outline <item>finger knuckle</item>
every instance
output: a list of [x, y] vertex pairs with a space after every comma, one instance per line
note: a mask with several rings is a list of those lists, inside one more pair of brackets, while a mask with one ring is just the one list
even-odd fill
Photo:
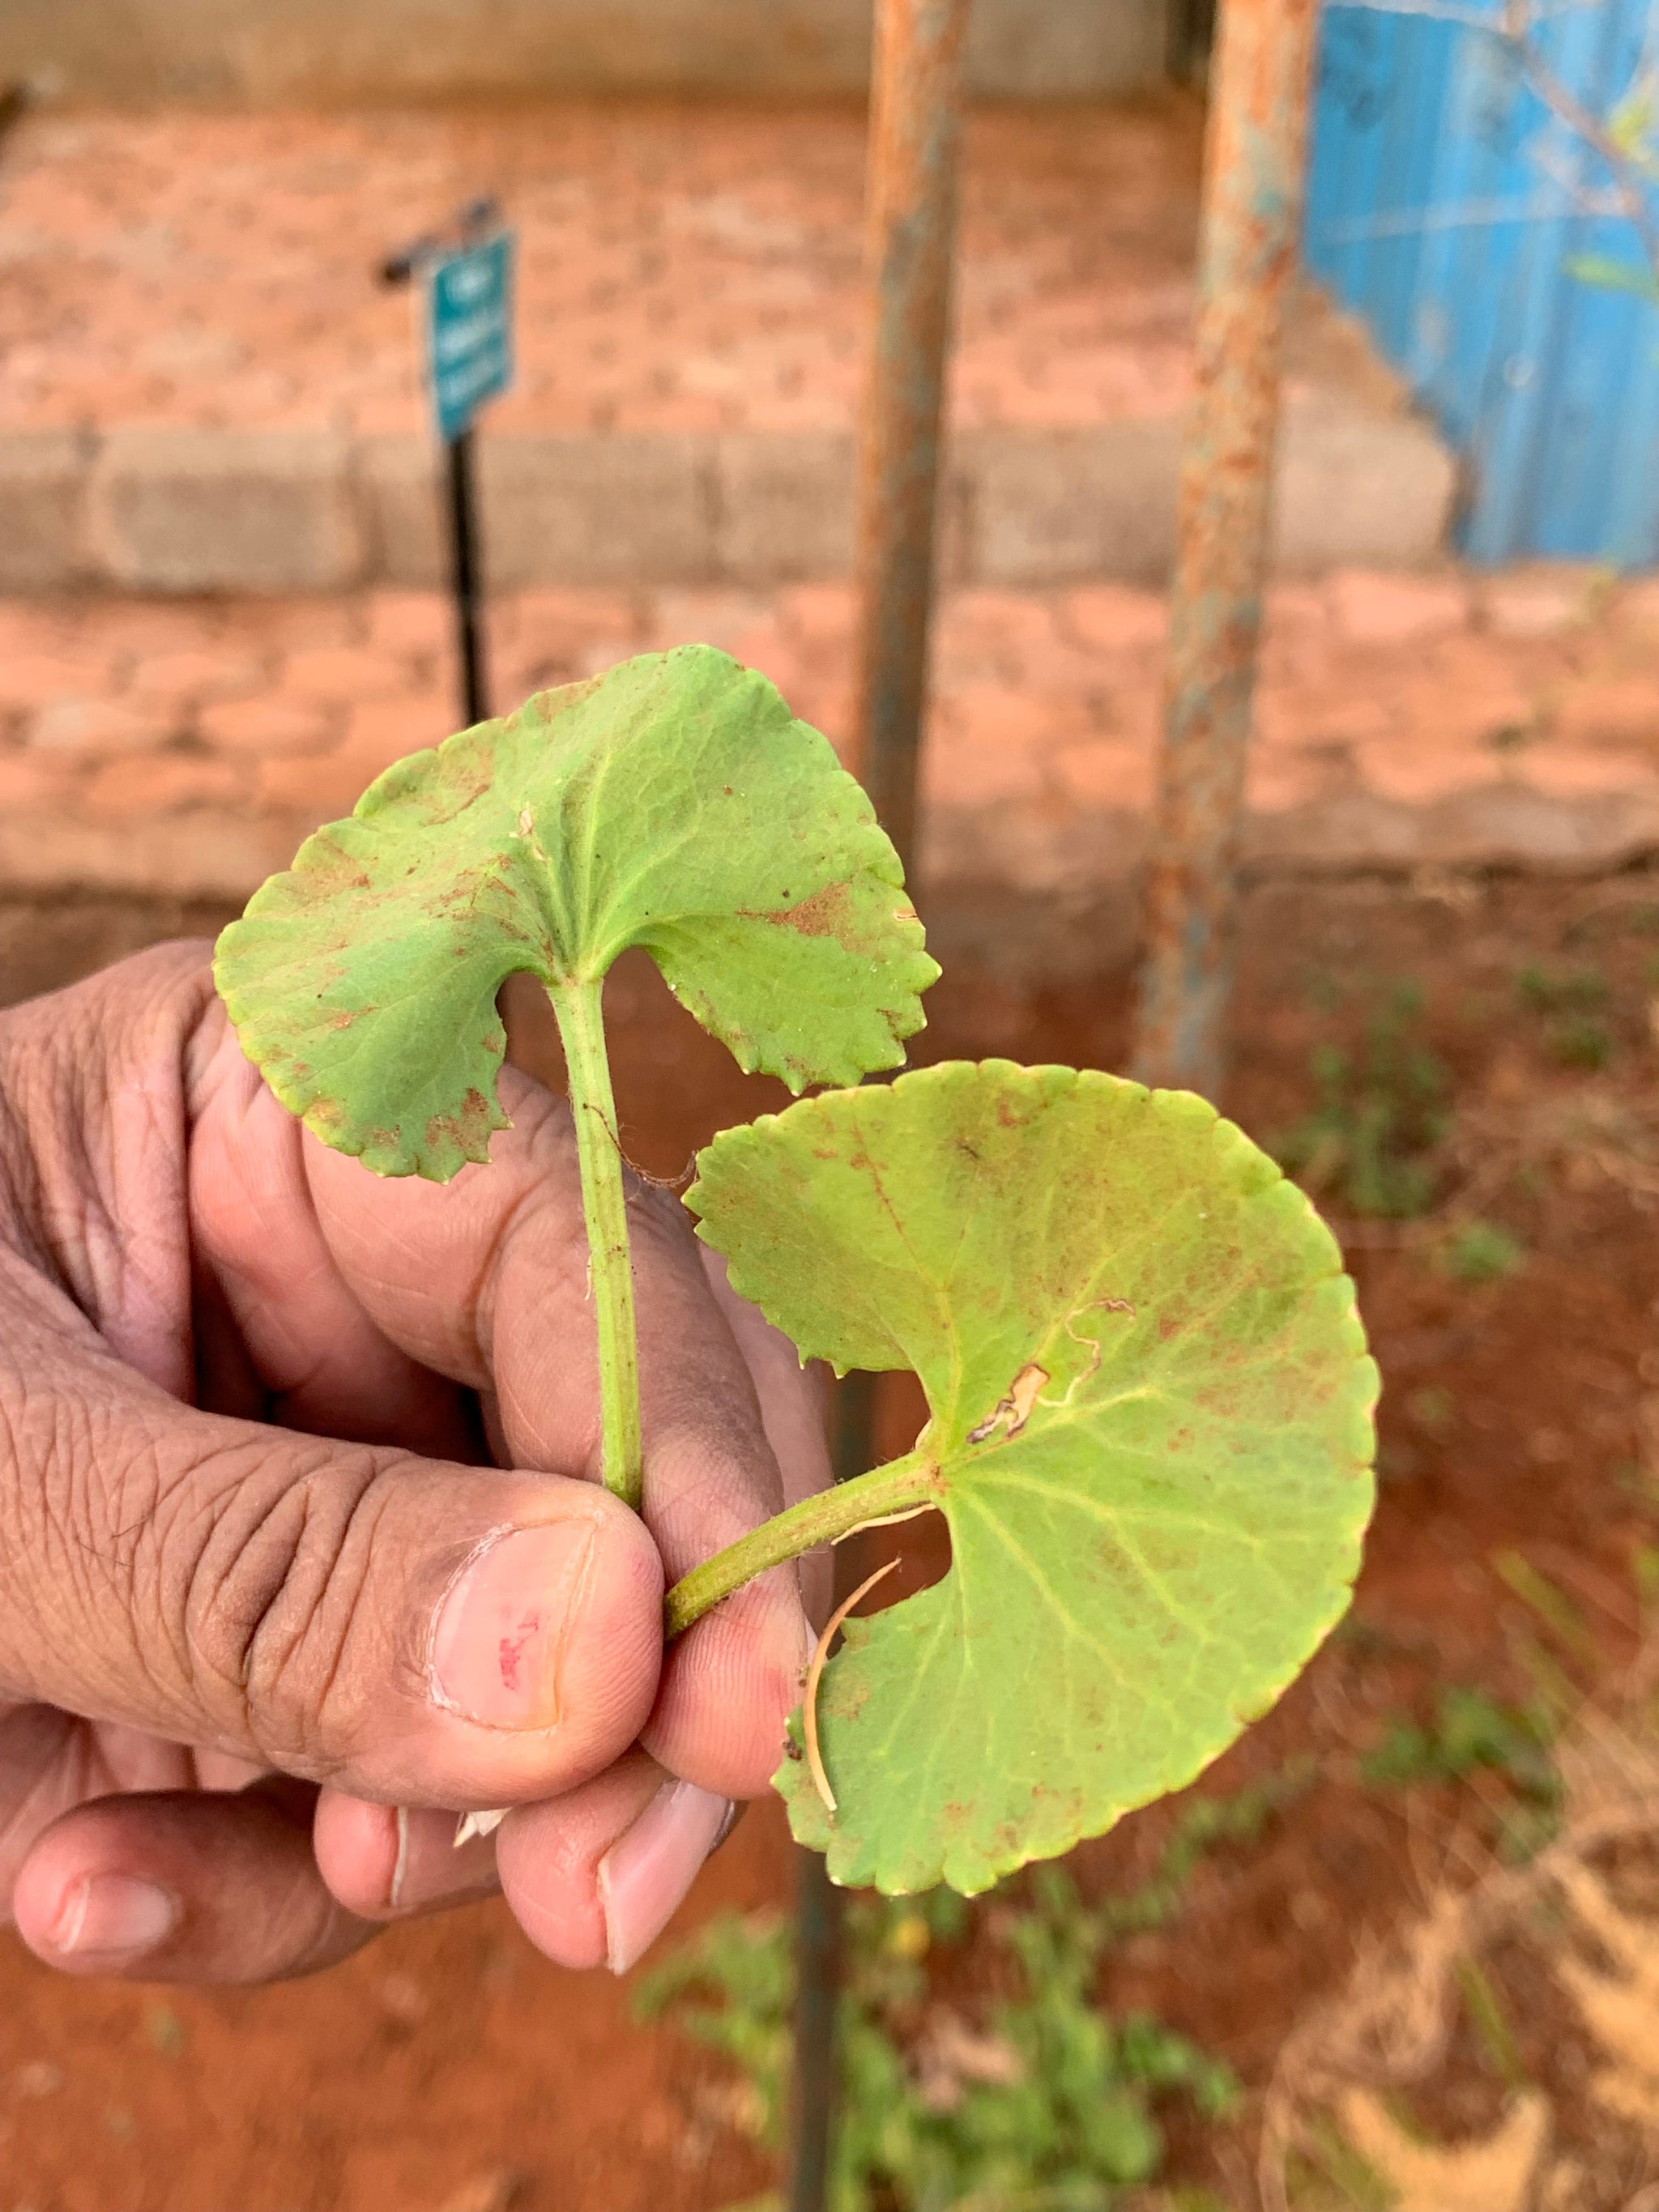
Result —
[[393, 1638], [368, 1601], [370, 1561], [384, 1494], [382, 1455], [319, 1443], [312, 1450], [287, 1440], [280, 1469], [263, 1467], [258, 1442], [233, 1446], [211, 1470], [210, 1480], [195, 1481], [162, 1543], [166, 1613], [182, 1623], [185, 1662], [204, 1705], [223, 1717], [228, 1734], [285, 1770], [321, 1780], [337, 1770], [352, 1728], [354, 1686], [384, 1675]]

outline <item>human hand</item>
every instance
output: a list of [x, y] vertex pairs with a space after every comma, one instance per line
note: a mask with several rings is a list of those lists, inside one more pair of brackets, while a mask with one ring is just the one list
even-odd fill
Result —
[[[213, 995], [203, 947], [167, 946], [0, 1017], [0, 1905], [38, 1956], [71, 1972], [163, 1980], [258, 1981], [307, 1972], [344, 1956], [384, 1922], [502, 1890], [532, 1941], [563, 1964], [629, 1966], [659, 1929], [742, 1799], [765, 1788], [811, 1641], [792, 1570], [774, 1570], [708, 1616], [664, 1656], [659, 1600], [669, 1580], [829, 1477], [815, 1389], [786, 1341], [731, 1293], [675, 1202], [636, 1184], [629, 1192], [641, 1341], [646, 1495], [641, 1522], [598, 1485], [599, 1389], [574, 1139], [563, 1103], [509, 1069], [501, 1092], [515, 1127], [450, 1186], [383, 1182], [311, 1139], [263, 1087]], [[457, 1808], [515, 1807], [495, 1837], [453, 1848]]]

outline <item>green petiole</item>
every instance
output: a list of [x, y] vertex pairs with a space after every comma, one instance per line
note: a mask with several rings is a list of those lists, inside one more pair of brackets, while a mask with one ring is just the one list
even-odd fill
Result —
[[637, 1512], [642, 1502], [642, 1475], [636, 1327], [621, 1148], [602, 1020], [602, 980], [568, 983], [549, 990], [566, 1056], [569, 1099], [576, 1133], [581, 1194], [589, 1246], [590, 1288], [596, 1316], [602, 1423], [602, 1475], [606, 1488]]
[[865, 1525], [943, 1503], [939, 1471], [934, 1457], [920, 1446], [904, 1457], [791, 1506], [689, 1572], [669, 1590], [665, 1601], [665, 1632], [670, 1640], [684, 1632], [711, 1608], [759, 1574], [827, 1542], [836, 1542]]

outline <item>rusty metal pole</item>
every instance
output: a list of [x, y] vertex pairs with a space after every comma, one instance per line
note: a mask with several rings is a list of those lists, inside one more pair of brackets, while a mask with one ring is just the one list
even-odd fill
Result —
[[[961, 118], [961, 61], [969, 0], [878, 0], [866, 188], [866, 278], [871, 301], [860, 439], [856, 547], [857, 690], [851, 766], [862, 779], [908, 873], [915, 861], [919, 760], [927, 680], [944, 375], [948, 343]], [[841, 1975], [842, 1899], [817, 1852], [798, 1853], [791, 2212], [825, 2212], [830, 2185], [836, 2093], [836, 2019]], [[853, 1374], [838, 1387], [835, 1438], [836, 1473], [842, 1480], [873, 1465], [874, 1378]]]
[[1133, 1072], [1143, 1081], [1216, 1094], [1222, 1077], [1236, 904], [1239, 832], [1267, 562], [1284, 313], [1299, 252], [1316, 0], [1221, 0], [1207, 131], [1195, 347], [1195, 386], [1184, 432], [1163, 752], [1145, 902], [1145, 960]]
[[961, 69], [969, 0], [880, 0], [877, 13], [866, 194], [866, 254], [871, 305], [860, 441], [857, 525], [858, 684], [852, 766], [868, 788], [878, 815], [908, 869], [915, 848], [918, 760], [926, 692], [933, 597], [944, 372], [949, 331], [961, 117]]

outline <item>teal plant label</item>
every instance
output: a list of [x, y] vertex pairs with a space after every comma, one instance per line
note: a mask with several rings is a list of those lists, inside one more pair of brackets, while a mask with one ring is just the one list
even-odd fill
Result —
[[514, 235], [506, 228], [479, 242], [434, 258], [422, 267], [428, 379], [437, 431], [447, 441], [468, 429], [481, 405], [507, 390], [513, 379]]

